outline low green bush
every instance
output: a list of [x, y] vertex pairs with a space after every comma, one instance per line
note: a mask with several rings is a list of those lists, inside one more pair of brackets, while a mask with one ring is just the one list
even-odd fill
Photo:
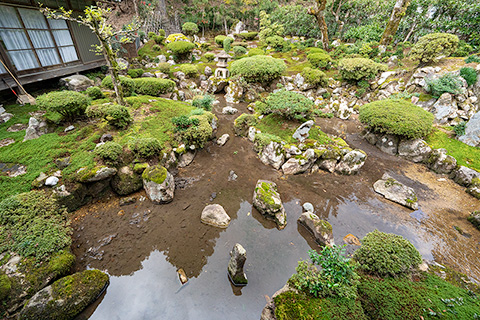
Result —
[[183, 64], [179, 66], [179, 71], [183, 72], [187, 78], [193, 78], [197, 77], [199, 72], [197, 66], [192, 64]]
[[180, 139], [187, 145], [194, 145], [199, 148], [203, 148], [206, 142], [211, 139], [213, 130], [210, 124], [214, 116], [211, 112], [206, 112], [201, 115], [196, 115], [190, 116], [190, 121], [197, 123], [197, 119], [199, 124], [189, 126], [186, 130], [180, 132]]
[[460, 40], [456, 51], [454, 52], [453, 56], [458, 57], [465, 57], [467, 56], [474, 51], [473, 47], [468, 43], [462, 40]]
[[234, 45], [233, 50], [235, 57], [239, 57], [246, 54], [247, 53], [247, 49], [245, 47], [241, 46], [235, 46]]
[[253, 40], [257, 37], [258, 33], [259, 32], [248, 32], [246, 33], [241, 33], [238, 35], [239, 37], [244, 39], [248, 41], [252, 41]]
[[94, 86], [86, 89], [85, 93], [91, 98], [94, 100], [98, 99], [102, 99], [106, 97], [105, 96], [99, 87], [95, 86]]
[[121, 145], [117, 143], [112, 141], [109, 141], [102, 144], [98, 144], [94, 149], [94, 153], [103, 160], [105, 164], [115, 166], [118, 162], [119, 158], [123, 151], [123, 150]]
[[231, 47], [231, 43], [233, 42], [232, 38], [228, 37], [224, 39], [223, 44], [224, 51], [228, 53], [230, 51]]
[[168, 75], [169, 74], [171, 69], [171, 65], [167, 62], [161, 62], [163, 63], [158, 63], [157, 68], [159, 71], [163, 73]]
[[215, 97], [211, 95], [207, 94], [206, 94], [202, 96], [195, 96], [192, 101], [192, 106], [203, 109], [207, 111], [211, 111], [213, 106], [213, 102], [215, 101]]
[[250, 57], [258, 55], [265, 55], [265, 54], [264, 50], [263, 50], [259, 48], [253, 48], [249, 50], [248, 55]]
[[182, 32], [189, 36], [192, 36], [198, 33], [199, 32], [199, 28], [197, 24], [192, 22], [187, 22], [182, 25]]
[[156, 36], [156, 33], [154, 32], [148, 32], [148, 38], [150, 39], [154, 39], [152, 38]]
[[311, 84], [316, 86], [325, 87], [328, 85], [328, 79], [325, 73], [320, 70], [309, 68], [311, 67], [307, 67], [303, 69], [301, 74], [307, 83]]
[[191, 118], [185, 115], [182, 115], [177, 117], [173, 117], [172, 120], [171, 120], [175, 127], [175, 132], [185, 131], [186, 130], [192, 126], [198, 126], [199, 124], [199, 119], [197, 118]]
[[469, 87], [475, 84], [476, 84], [478, 75], [475, 69], [470, 67], [464, 67], [460, 69], [460, 76], [465, 79]]
[[271, 36], [266, 38], [265, 41], [265, 43], [276, 51], [281, 52], [286, 48], [287, 48], [288, 44], [281, 36], [275, 35], [276, 36]]
[[432, 132], [434, 115], [407, 101], [399, 99], [389, 99], [372, 102], [360, 107], [360, 121], [364, 124], [371, 130], [378, 133], [392, 134], [404, 137], [410, 139], [415, 139], [424, 137]]
[[160, 35], [158, 35], [153, 38], [156, 44], [151, 48], [155, 51], [160, 51], [161, 49], [160, 45], [163, 45], [165, 40], [165, 37]]
[[[227, 37], [228, 36], [223, 35], [219, 35], [214, 38], [216, 44], [220, 46], [221, 47], [223, 47], [224, 41]], [[229, 37], [229, 40], [230, 38], [232, 42], [235, 40]]]
[[162, 149], [160, 142], [155, 138], [137, 138], [129, 143], [129, 147], [132, 152], [138, 157], [146, 159], [159, 155]]
[[167, 45], [167, 48], [172, 51], [175, 56], [180, 57], [184, 57], [188, 55], [192, 52], [195, 47], [193, 43], [185, 41], [174, 41], [176, 42], [172, 42]]
[[215, 54], [210, 52], [206, 53], [205, 52], [204, 56], [207, 61], [207, 62], [211, 62], [214, 61], [215, 57]]
[[380, 72], [386, 71], [388, 69], [385, 65], [377, 63], [372, 60], [364, 58], [348, 58], [340, 61], [338, 68], [341, 75], [343, 79], [348, 80], [352, 80], [356, 81], [374, 78]]
[[123, 129], [127, 127], [133, 120], [131, 115], [129, 111], [126, 107], [116, 104], [105, 104], [103, 105], [93, 105], [88, 107], [86, 111], [87, 116], [94, 118], [101, 118], [106, 119], [107, 123], [117, 128]]
[[448, 73], [438, 78], [434, 79], [428, 78], [425, 79], [427, 86], [427, 91], [430, 92], [433, 97], [438, 98], [444, 93], [458, 94], [462, 92], [461, 89], [463, 84], [460, 77], [452, 73]]
[[175, 87], [175, 83], [171, 80], [167, 79], [155, 78], [139, 78], [134, 80], [135, 88], [135, 92], [139, 94], [144, 95], [158, 96], [162, 94], [169, 93], [173, 91]]
[[281, 90], [276, 92], [269, 95], [265, 101], [265, 105], [260, 112], [263, 114], [276, 114], [281, 116], [287, 119], [292, 119], [301, 120], [308, 119], [312, 118], [313, 110], [314, 103], [303, 95], [298, 93], [284, 90]]
[[244, 42], [233, 42], [232, 45], [232, 47], [239, 46], [244, 47], [246, 50], [248, 47], [248, 43]]
[[128, 75], [132, 78], [137, 78], [141, 77], [144, 72], [144, 70], [140, 68], [136, 69], [129, 69], [127, 72]]
[[461, 121], [461, 122], [454, 126], [453, 129], [457, 137], [459, 137], [465, 135], [465, 131], [467, 122], [465, 121]]
[[423, 64], [429, 63], [435, 60], [440, 57], [447, 57], [456, 51], [459, 43], [459, 39], [456, 35], [444, 33], [433, 33], [421, 37], [411, 50], [409, 54], [411, 59], [419, 61]]
[[324, 69], [328, 69], [332, 66], [333, 60], [330, 56], [329, 54], [325, 53], [318, 52], [316, 53], [312, 53], [308, 54], [307, 58], [311, 65], [316, 68]]
[[41, 95], [36, 98], [36, 104], [39, 109], [44, 110], [51, 112], [60, 114], [64, 120], [72, 120], [76, 117], [80, 116], [84, 114], [86, 109], [90, 103], [90, 98], [85, 95], [78, 92], [72, 91], [55, 91]]
[[280, 59], [276, 59], [269, 56], [258, 55], [256, 56], [248, 57], [237, 60], [232, 63], [230, 69], [232, 76], [238, 75], [244, 78], [249, 83], [258, 83], [267, 84], [276, 79], [279, 78], [286, 69], [286, 65], [284, 61]]
[[166, 36], [166, 33], [164, 29], [159, 29], [158, 34], [164, 37]]
[[385, 233], [375, 230], [366, 235], [362, 240], [362, 245], [355, 253], [353, 257], [359, 264], [359, 268], [365, 272], [380, 276], [395, 276], [408, 273], [417, 268], [422, 261], [421, 255], [411, 242], [399, 235]]
[[473, 55], [469, 56], [466, 60], [465, 58], [465, 63], [480, 63], [480, 57], [476, 55]]
[[[122, 86], [123, 90], [124, 96], [128, 97], [129, 96], [133, 93], [135, 85], [133, 79], [132, 79], [122, 76], [119, 77], [120, 81], [120, 85]], [[101, 86], [112, 90], [114, 89], [113, 84], [111, 77], [112, 76], [106, 76], [102, 81]]]
[[384, 31], [384, 27], [376, 22], [375, 24], [365, 25], [353, 27], [348, 29], [343, 36], [344, 39], [349, 40], [359, 41], [366, 42], [376, 41], [380, 41], [382, 35]]

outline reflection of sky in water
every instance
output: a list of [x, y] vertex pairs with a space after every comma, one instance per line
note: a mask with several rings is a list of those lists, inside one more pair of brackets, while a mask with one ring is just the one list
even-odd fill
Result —
[[[251, 214], [252, 206], [245, 200], [241, 205], [237, 217], [216, 241], [215, 252], [210, 256], [200, 275], [196, 278], [189, 279], [188, 283], [182, 287], [178, 278], [175, 267], [166, 261], [165, 254], [154, 250], [149, 257], [142, 262], [142, 268], [129, 276], [111, 277], [106, 296], [89, 319], [210, 319], [258, 319], [265, 304], [265, 295], [271, 296], [274, 292], [283, 286], [295, 270], [298, 260], [307, 259], [310, 247], [297, 229], [297, 219], [301, 213], [301, 206], [295, 200], [285, 204], [288, 224], [285, 230], [267, 229]], [[422, 241], [417, 235], [418, 231], [403, 224], [391, 222], [398, 220], [382, 202], [372, 198], [363, 205], [359, 205], [355, 197], [339, 200], [339, 205], [335, 207], [326, 204], [317, 215], [326, 218], [333, 225], [334, 235], [337, 244], [342, 244], [342, 238], [350, 232], [360, 238], [376, 228], [385, 232], [393, 232], [404, 236], [413, 242], [425, 258], [431, 259], [431, 245]], [[242, 288], [240, 296], [234, 294], [226, 273], [230, 250], [237, 241], [247, 249], [246, 271], [249, 283], [246, 287]], [[335, 217], [331, 211], [336, 211]]]

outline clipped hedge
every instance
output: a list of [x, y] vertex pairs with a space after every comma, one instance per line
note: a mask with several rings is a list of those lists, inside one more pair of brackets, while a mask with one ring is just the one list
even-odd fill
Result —
[[121, 145], [117, 143], [112, 141], [109, 141], [102, 144], [99, 144], [95, 147], [94, 152], [97, 156], [101, 158], [107, 165], [116, 165], [121, 154], [122, 154], [123, 150]]
[[286, 70], [286, 65], [284, 61], [280, 59], [276, 59], [272, 57], [263, 55], [255, 55], [257, 56], [248, 57], [235, 61], [231, 64], [230, 69], [232, 76], [238, 75], [243, 77], [248, 83], [260, 83], [267, 84], [280, 77], [282, 73]]
[[161, 153], [162, 147], [158, 139], [154, 138], [137, 138], [129, 143], [129, 147], [132, 152], [138, 157], [143, 158], [150, 158]]
[[235, 55], [235, 57], [239, 57], [246, 54], [247, 53], [247, 49], [245, 47], [241, 46], [234, 46], [233, 49], [233, 51]]
[[167, 46], [168, 49], [172, 51], [174, 55], [179, 56], [183, 56], [187, 55], [191, 53], [195, 47], [194, 43], [183, 41], [177, 41], [175, 42], [169, 43]]
[[459, 39], [456, 35], [444, 33], [433, 33], [424, 36], [420, 38], [418, 42], [412, 48], [409, 55], [412, 60], [417, 60], [424, 64], [431, 62], [441, 57], [447, 57], [454, 53], [457, 49], [459, 43]]
[[[224, 41], [227, 37], [228, 36], [223, 35], [219, 35], [217, 36], [216, 36], [214, 40], [215, 40], [215, 43], [221, 47], [223, 47]], [[234, 39], [230, 37], [229, 37], [228, 37], [233, 43]]]
[[427, 135], [433, 130], [434, 115], [417, 106], [407, 101], [398, 99], [389, 99], [368, 103], [360, 108], [360, 121], [373, 131], [379, 133], [392, 134], [404, 137], [410, 139], [415, 139], [423, 137]]
[[187, 22], [182, 25], [182, 31], [187, 35], [192, 36], [198, 33], [199, 32], [199, 28], [197, 24], [192, 22]]
[[105, 97], [105, 96], [99, 87], [95, 86], [94, 86], [86, 89], [85, 93], [91, 98], [95, 100], [97, 99], [101, 99]]
[[183, 64], [179, 66], [179, 71], [183, 72], [187, 78], [195, 78], [198, 74], [199, 72], [197, 66], [192, 64]]
[[316, 52], [314, 53], [308, 54], [307, 58], [311, 65], [315, 67], [316, 68], [325, 69], [329, 69], [333, 63], [333, 59], [331, 58], [329, 54], [322, 52]]
[[344, 80], [352, 80], [356, 81], [373, 78], [380, 72], [388, 71], [385, 65], [377, 63], [370, 59], [364, 58], [348, 58], [340, 61], [338, 68], [341, 75]]
[[73, 120], [75, 117], [80, 116], [84, 114], [86, 109], [90, 103], [90, 99], [85, 95], [78, 92], [72, 91], [56, 91], [41, 95], [36, 98], [36, 104], [40, 110], [45, 110], [51, 112], [55, 112], [61, 115], [63, 119]]
[[269, 37], [268, 36], [265, 40], [265, 43], [276, 51], [283, 51], [286, 46], [287, 48], [288, 43], [281, 37], [277, 35]]
[[[133, 79], [128, 78], [123, 76], [120, 76], [120, 85], [122, 86], [123, 90], [124, 96], [128, 97], [129, 96], [133, 93], [135, 84], [134, 83]], [[102, 80], [101, 84], [103, 88], [104, 87], [113, 90], [114, 88], [111, 76], [107, 76]]]
[[86, 111], [87, 116], [94, 118], [103, 118], [111, 125], [118, 128], [123, 129], [127, 127], [133, 120], [131, 115], [128, 109], [124, 106], [116, 104], [106, 104], [102, 105], [93, 105], [88, 107]]
[[137, 78], [141, 77], [144, 72], [144, 70], [140, 68], [136, 69], [129, 69], [127, 72], [128, 75], [132, 78]]
[[167, 79], [153, 78], [139, 78], [134, 80], [135, 88], [135, 92], [139, 94], [145, 95], [158, 96], [162, 94], [169, 93], [173, 91], [175, 87], [175, 83], [171, 80]]

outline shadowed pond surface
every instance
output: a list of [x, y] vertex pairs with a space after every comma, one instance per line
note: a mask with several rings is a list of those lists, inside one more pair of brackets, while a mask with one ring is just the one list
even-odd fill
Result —
[[[224, 116], [219, 105], [214, 110], [219, 117], [218, 137], [226, 132], [231, 138], [223, 148], [212, 143], [198, 153], [192, 165], [178, 171], [176, 178], [185, 178], [188, 182], [184, 188], [176, 190], [174, 202], [164, 205], [153, 205], [148, 199], [119, 208], [119, 198], [113, 196], [80, 209], [75, 215], [73, 225], [75, 230], [73, 248], [77, 258], [77, 269], [98, 268], [111, 274], [110, 285], [101, 298], [77, 318], [84, 319], [258, 319], [267, 297], [283, 286], [294, 272], [298, 261], [308, 258], [307, 250], [320, 248], [309, 233], [295, 222], [302, 212], [301, 204], [311, 202], [315, 207], [315, 213], [332, 224], [336, 244], [343, 244], [343, 238], [349, 233], [361, 238], [374, 229], [399, 234], [412, 241], [424, 258], [444, 263], [476, 279], [480, 280], [480, 233], [465, 220], [468, 214], [479, 207], [479, 201], [469, 196], [461, 187], [423, 167], [383, 153], [363, 141], [358, 135], [359, 130], [356, 122], [331, 119], [322, 119], [317, 122], [325, 132], [345, 136], [350, 146], [365, 150], [369, 157], [359, 174], [354, 176], [342, 176], [323, 172], [285, 177], [271, 167], [265, 166], [258, 160], [250, 142], [233, 134], [233, 119], [239, 115]], [[268, 179], [277, 183], [287, 214], [287, 225], [284, 230], [278, 231], [273, 222], [265, 220], [251, 205], [255, 184], [258, 179]], [[373, 191], [373, 184], [387, 171], [396, 179], [414, 188], [418, 195], [420, 210], [414, 212], [386, 200]], [[230, 251], [237, 242], [243, 245], [247, 251], [246, 273], [249, 281], [248, 285], [240, 289], [231, 286], [226, 272]], [[223, 206], [232, 219], [228, 229], [219, 229], [200, 223], [200, 216], [205, 204], [217, 203]], [[181, 267], [189, 279], [188, 283], [182, 286], [177, 274]], [[231, 169], [238, 175], [237, 181], [227, 181]], [[239, 105], [239, 110], [245, 113], [246, 105]], [[463, 230], [464, 236], [456, 230], [455, 226]], [[354, 247], [349, 246], [348, 251], [353, 253]], [[139, 192], [137, 199], [146, 194]]]

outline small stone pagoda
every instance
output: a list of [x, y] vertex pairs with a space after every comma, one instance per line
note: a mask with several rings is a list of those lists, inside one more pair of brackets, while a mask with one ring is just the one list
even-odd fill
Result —
[[227, 69], [228, 65], [228, 61], [231, 57], [230, 55], [223, 51], [216, 56], [218, 59], [217, 68], [215, 71], [215, 77], [220, 78], [227, 79], [229, 76], [229, 70]]

